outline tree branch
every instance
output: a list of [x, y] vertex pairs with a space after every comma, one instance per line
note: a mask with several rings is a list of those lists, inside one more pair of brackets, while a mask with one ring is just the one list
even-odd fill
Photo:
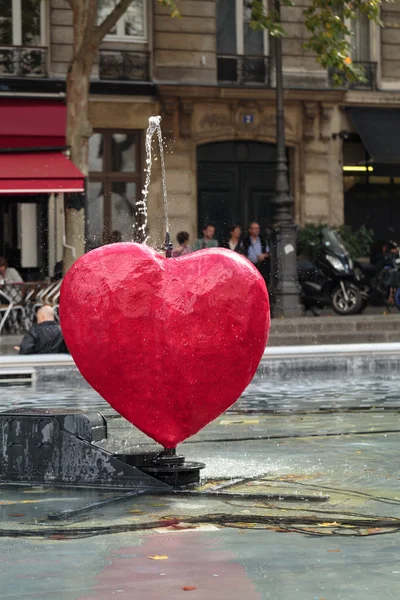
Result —
[[120, 0], [112, 11], [104, 20], [101, 24], [94, 28], [91, 38], [91, 45], [98, 47], [104, 38], [111, 30], [120, 18], [126, 11], [129, 7], [133, 0]]

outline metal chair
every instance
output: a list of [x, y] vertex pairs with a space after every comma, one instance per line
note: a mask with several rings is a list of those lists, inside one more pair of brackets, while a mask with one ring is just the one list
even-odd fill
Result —
[[53, 305], [52, 303], [55, 318], [59, 324], [60, 321], [59, 314], [59, 300], [61, 292], [60, 288], [54, 295], [52, 298], [52, 299]]
[[60, 289], [62, 284], [62, 280], [59, 281], [53, 286], [50, 291], [47, 292], [43, 298], [43, 303], [51, 306], [55, 304], [60, 294]]
[[46, 286], [41, 290], [38, 293], [35, 298], [35, 302], [33, 308], [35, 312], [42, 306], [46, 303], [45, 299], [52, 291], [56, 286], [59, 282], [52, 282]]
[[34, 322], [35, 318], [35, 306], [38, 300], [39, 295], [43, 294], [48, 285], [43, 282], [36, 282], [38, 283], [31, 284], [30, 288], [27, 292], [24, 298], [24, 305], [27, 317], [25, 322], [27, 323], [26, 327], [27, 331]]
[[3, 314], [0, 323], [0, 334], [8, 319], [12, 321], [11, 325], [15, 330], [17, 329], [16, 325], [18, 322], [18, 313], [21, 313], [22, 318], [25, 319], [26, 315], [24, 307], [20, 304], [14, 303], [10, 296], [7, 295], [4, 291], [0, 290], [0, 315]]
[[2, 317], [0, 323], [0, 335], [2, 330], [2, 329], [10, 314], [13, 304], [11, 300], [4, 292], [0, 290], [0, 317], [2, 314]]
[[60, 323], [59, 308], [59, 304], [57, 304], [53, 306], [54, 314], [55, 318], [58, 323]]
[[62, 283], [62, 279], [47, 285], [44, 289], [40, 290], [34, 298], [34, 302], [32, 306], [31, 304], [33, 315], [33, 319], [38, 309], [45, 305], [53, 307], [55, 315], [56, 320], [59, 321], [58, 309], [59, 303], [60, 292]]

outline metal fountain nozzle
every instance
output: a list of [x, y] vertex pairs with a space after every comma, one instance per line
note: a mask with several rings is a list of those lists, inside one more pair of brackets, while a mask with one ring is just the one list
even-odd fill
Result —
[[173, 245], [172, 245], [169, 232], [167, 230], [165, 240], [165, 246], [166, 258], [170, 258], [172, 257], [173, 249]]

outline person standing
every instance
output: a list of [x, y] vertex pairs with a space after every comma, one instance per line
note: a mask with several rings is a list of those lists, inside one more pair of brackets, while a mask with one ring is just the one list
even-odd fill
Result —
[[226, 248], [244, 255], [244, 247], [242, 237], [242, 233], [240, 225], [232, 225], [229, 229], [229, 237], [227, 241], [222, 246]]
[[189, 232], [182, 231], [177, 234], [176, 238], [178, 243], [178, 247], [173, 251], [172, 257], [175, 258], [191, 253], [193, 251], [189, 245]]
[[25, 335], [23, 339], [20, 347], [16, 346], [15, 348], [21, 355], [36, 354], [46, 354], [69, 353], [66, 345], [64, 341], [60, 326], [55, 321], [54, 311], [52, 307], [45, 305], [37, 310], [37, 321]]
[[193, 250], [196, 251], [201, 249], [210, 248], [214, 248], [218, 247], [218, 240], [214, 239], [215, 231], [215, 227], [211, 224], [207, 224], [203, 230], [203, 237], [196, 240], [193, 246]]
[[247, 257], [255, 266], [260, 272], [267, 284], [269, 283], [270, 273], [270, 249], [268, 243], [260, 234], [260, 225], [254, 221], [249, 224], [249, 235], [244, 241], [244, 246], [245, 254]]

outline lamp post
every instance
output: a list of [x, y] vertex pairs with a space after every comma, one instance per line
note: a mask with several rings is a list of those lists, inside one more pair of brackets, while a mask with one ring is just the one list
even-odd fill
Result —
[[[289, 191], [288, 169], [285, 142], [285, 131], [283, 85], [282, 50], [282, 40], [278, 35], [275, 39], [276, 102], [276, 186], [273, 201], [273, 211], [272, 224], [273, 228], [272, 251], [272, 308], [273, 316], [280, 317], [297, 316], [301, 314], [301, 310], [297, 280], [296, 241], [296, 228], [292, 214], [294, 203]], [[280, 0], [275, 0], [275, 10], [280, 21]]]

